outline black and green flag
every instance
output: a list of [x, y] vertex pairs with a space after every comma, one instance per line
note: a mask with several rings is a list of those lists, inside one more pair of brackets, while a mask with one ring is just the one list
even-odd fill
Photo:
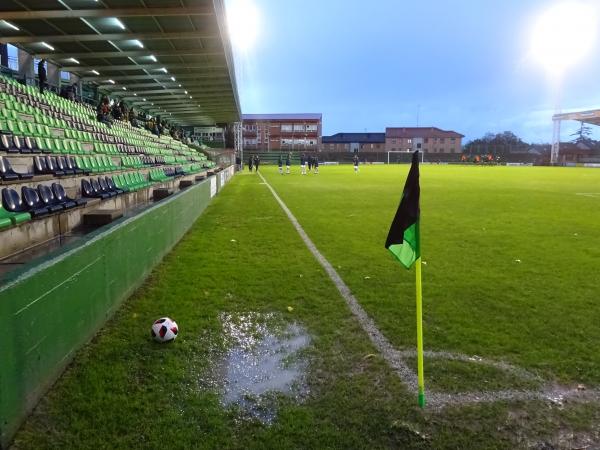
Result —
[[385, 246], [408, 270], [420, 256], [420, 236], [419, 229], [420, 211], [419, 207], [420, 197], [419, 174], [419, 153], [417, 150], [413, 155], [411, 167], [405, 184], [401, 201], [389, 231]]

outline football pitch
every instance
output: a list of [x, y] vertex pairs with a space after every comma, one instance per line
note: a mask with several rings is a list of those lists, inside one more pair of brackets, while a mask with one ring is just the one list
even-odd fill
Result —
[[[74, 361], [21, 429], [14, 444], [19, 448], [163, 447], [188, 448], [572, 448], [600, 441], [600, 402], [584, 398], [562, 398], [561, 391], [595, 392], [600, 383], [600, 318], [598, 270], [600, 258], [600, 170], [584, 168], [421, 166], [421, 236], [423, 268], [426, 391], [447, 399], [442, 406], [433, 402], [423, 411], [416, 406], [416, 395], [376, 349], [323, 268], [317, 263], [265, 183], [275, 190], [323, 256], [329, 261], [377, 327], [412, 370], [416, 365], [414, 274], [396, 263], [383, 245], [400, 197], [409, 165], [391, 166], [363, 166], [357, 175], [350, 166], [321, 166], [319, 174], [278, 175], [276, 167], [261, 167], [264, 178], [244, 170], [219, 194], [183, 240]], [[223, 404], [223, 380], [227, 379], [222, 357], [233, 343], [223, 337], [230, 316], [239, 318], [268, 318], [247, 335], [251, 337], [263, 326], [281, 330], [291, 323], [305, 329], [308, 343], [293, 356], [302, 362], [283, 361], [301, 371], [296, 394], [275, 393], [256, 408], [267, 410], [267, 421], [242, 412], [245, 403]], [[177, 321], [181, 333], [174, 343], [161, 345], [150, 340], [150, 326], [155, 319], [167, 315]], [[513, 399], [502, 398], [501, 391], [526, 393]], [[552, 396], [527, 396], [527, 392], [553, 392]], [[483, 396], [487, 401], [468, 401]]]

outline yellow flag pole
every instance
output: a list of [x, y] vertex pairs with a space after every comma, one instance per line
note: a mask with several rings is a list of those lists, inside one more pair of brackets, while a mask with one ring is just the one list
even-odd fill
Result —
[[416, 261], [416, 305], [417, 327], [417, 343], [418, 387], [418, 403], [421, 408], [425, 408], [424, 368], [423, 367], [423, 335], [422, 312], [422, 290], [421, 261], [421, 256]]

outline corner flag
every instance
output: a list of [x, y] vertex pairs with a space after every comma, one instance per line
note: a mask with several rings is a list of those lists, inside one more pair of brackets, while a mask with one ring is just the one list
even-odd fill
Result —
[[420, 256], [419, 216], [420, 214], [419, 207], [420, 195], [418, 150], [413, 155], [411, 167], [405, 184], [401, 201], [389, 231], [385, 246], [408, 270]]
[[418, 403], [422, 409], [425, 405], [423, 350], [422, 305], [421, 261], [420, 248], [420, 196], [419, 173], [419, 151], [414, 151], [412, 162], [405, 184], [400, 204], [390, 228], [385, 246], [406, 269], [410, 269], [415, 263], [416, 273], [416, 300], [417, 334], [418, 397]]

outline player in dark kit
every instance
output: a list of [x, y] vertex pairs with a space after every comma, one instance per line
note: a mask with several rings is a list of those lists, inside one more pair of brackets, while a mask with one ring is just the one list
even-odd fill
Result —
[[305, 154], [302, 154], [300, 160], [301, 170], [301, 174], [304, 175], [306, 174], [306, 158]]
[[286, 174], [290, 174], [291, 157], [291, 153], [288, 153], [286, 159]]
[[354, 169], [355, 173], [358, 173], [359, 167], [359, 159], [357, 155], [355, 155], [353, 159]]
[[258, 172], [260, 161], [260, 160], [258, 156], [259, 155], [255, 155], [254, 160], [255, 171]]
[[248, 167], [250, 172], [252, 172], [253, 166], [253, 158], [254, 157], [250, 156], [248, 162]]
[[278, 167], [279, 173], [283, 175], [283, 169], [282, 165], [283, 165], [282, 157], [283, 156], [279, 155], [278, 163]]
[[311, 155], [310, 156], [309, 154], [307, 163], [308, 165], [308, 172], [311, 172], [312, 167], [313, 163], [313, 159]]

